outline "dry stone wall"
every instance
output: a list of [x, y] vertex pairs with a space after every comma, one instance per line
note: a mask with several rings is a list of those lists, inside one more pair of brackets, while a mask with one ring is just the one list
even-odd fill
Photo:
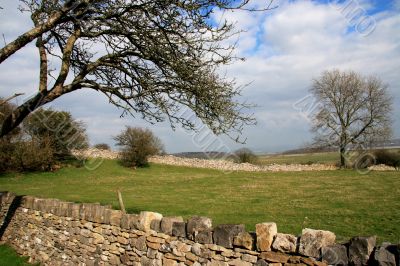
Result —
[[170, 155], [164, 156], [154, 156], [149, 159], [149, 161], [154, 163], [171, 165], [192, 167], [203, 168], [215, 169], [230, 172], [237, 171], [260, 172], [270, 172], [293, 171], [318, 171], [337, 170], [337, 167], [333, 165], [321, 164], [313, 164], [309, 165], [297, 164], [274, 164], [262, 166], [263, 165], [256, 165], [248, 163], [237, 163], [227, 160], [212, 160], [192, 158], [183, 158]]
[[93, 148], [88, 148], [90, 149], [76, 150], [72, 150], [72, 154], [78, 158], [80, 159], [95, 158], [114, 159], [118, 159], [118, 152], [110, 150], [104, 150]]
[[220, 266], [236, 265], [241, 266], [262, 265], [281, 266], [304, 265], [312, 266], [335, 265], [399, 265], [399, 246], [386, 243], [376, 248], [376, 237], [356, 237], [344, 245], [335, 243], [335, 234], [328, 231], [304, 229], [301, 236], [279, 233], [277, 225], [271, 222], [256, 224], [256, 232], [246, 232], [244, 225], [223, 224], [214, 226], [210, 218], [195, 216], [186, 221], [181, 217], [166, 217], [154, 212], [142, 212], [138, 214], [126, 214], [98, 204], [80, 204], [51, 199], [42, 199], [29, 196], [17, 197], [10, 193], [0, 193], [0, 220], [3, 231], [0, 231], [0, 240], [11, 245], [22, 255], [29, 256], [32, 262], [39, 262], [44, 265], [180, 265], [211, 265]]
[[[301, 171], [319, 171], [336, 170], [339, 168], [335, 165], [323, 164], [281, 164], [257, 165], [246, 163], [237, 163], [227, 160], [200, 159], [194, 158], [184, 158], [171, 155], [165, 155], [161, 156], [153, 156], [149, 158], [149, 161], [153, 163], [170, 165], [191, 167], [200, 168], [215, 169], [228, 172], [240, 171], [257, 172], [273, 172], [292, 171], [296, 172]], [[101, 150], [92, 148], [85, 150], [74, 150], [72, 153], [80, 159], [91, 158], [118, 159], [118, 152], [109, 150]], [[369, 167], [369, 170], [378, 171], [396, 171], [396, 168], [384, 165], [376, 165]]]

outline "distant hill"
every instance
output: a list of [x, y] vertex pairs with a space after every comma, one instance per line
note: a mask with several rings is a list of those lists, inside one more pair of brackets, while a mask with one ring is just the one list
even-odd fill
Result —
[[[223, 152], [213, 151], [207, 152], [183, 152], [170, 154], [177, 157], [187, 158], [210, 159], [215, 159], [228, 158], [231, 154]], [[336, 148], [324, 147], [300, 147], [302, 148], [293, 149], [282, 152], [276, 154], [281, 154], [285, 155], [294, 154], [315, 153], [322, 152], [336, 152], [337, 150]], [[383, 148], [400, 147], [400, 138], [396, 138], [398, 139], [393, 139], [388, 141], [376, 143], [373, 147], [374, 149]], [[262, 154], [265, 155], [265, 153]]]
[[[280, 154], [296, 154], [311, 153], [326, 152], [330, 152], [337, 151], [337, 149], [328, 147], [301, 147], [303, 148], [294, 149], [285, 151]], [[372, 146], [373, 149], [386, 148], [396, 147], [400, 147], [400, 138], [396, 139], [394, 139], [386, 141], [378, 142], [373, 145]]]
[[400, 147], [400, 138], [396, 139], [394, 139], [387, 141], [383, 142], [379, 142], [374, 146], [377, 147]]
[[286, 155], [287, 154], [299, 154], [310, 153], [327, 152], [332, 152], [337, 150], [335, 148], [325, 147], [304, 147], [302, 148], [294, 149], [285, 151], [280, 154], [282, 154]]

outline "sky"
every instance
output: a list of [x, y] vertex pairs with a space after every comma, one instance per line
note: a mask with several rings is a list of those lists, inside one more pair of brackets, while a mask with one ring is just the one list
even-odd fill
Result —
[[[353, 70], [365, 75], [376, 75], [389, 85], [389, 91], [393, 97], [393, 137], [400, 139], [400, 0], [385, 1], [371, 0], [353, 0], [295, 1], [282, 0], [273, 2], [274, 9], [265, 12], [231, 11], [216, 11], [213, 18], [216, 22], [226, 19], [235, 23], [237, 29], [244, 30], [241, 34], [226, 42], [237, 42], [236, 54], [241, 57], [245, 57], [246, 61], [240, 61], [219, 70], [229, 78], [235, 78], [238, 84], [251, 84], [244, 88], [240, 100], [258, 105], [250, 111], [257, 120], [257, 125], [246, 127], [243, 133], [246, 144], [239, 144], [224, 136], [215, 136], [204, 127], [198, 132], [190, 132], [177, 127], [174, 131], [168, 123], [151, 125], [139, 118], [128, 117], [120, 118], [122, 111], [109, 104], [105, 96], [90, 90], [81, 90], [63, 96], [46, 106], [59, 110], [70, 111], [74, 118], [85, 123], [91, 144], [102, 143], [115, 144], [113, 137], [120, 133], [126, 126], [137, 126], [149, 128], [162, 140], [168, 153], [212, 150], [231, 151], [245, 146], [256, 152], [265, 153], [278, 152], [304, 146], [312, 141], [310, 117], [303, 107], [313, 103], [308, 91], [314, 78], [318, 78], [321, 72], [336, 68], [344, 71]], [[32, 43], [19, 51], [0, 65], [0, 97], [6, 97], [18, 92], [24, 92], [24, 96], [17, 99], [14, 103], [21, 104], [28, 97], [37, 91], [39, 65], [36, 47]], [[32, 27], [28, 14], [22, 14], [18, 9], [18, 0], [0, 0], [0, 22], [1, 46]], [[257, 7], [265, 6], [266, 0], [253, 0], [252, 4]]]

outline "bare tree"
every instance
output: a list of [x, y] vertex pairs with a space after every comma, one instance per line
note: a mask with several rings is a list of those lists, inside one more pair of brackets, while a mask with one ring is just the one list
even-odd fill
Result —
[[339, 148], [340, 154], [340, 163], [341, 167], [346, 167], [346, 151], [352, 146], [367, 145], [375, 141], [389, 138], [391, 133], [390, 117], [392, 108], [392, 104], [391, 97], [387, 90], [387, 86], [380, 79], [371, 76], [365, 77], [352, 71], [346, 72], [342, 72], [337, 70], [323, 72], [321, 76], [314, 81], [311, 91], [316, 98], [318, 103], [314, 117], [314, 121], [313, 130], [316, 134], [317, 143]]
[[[232, 24], [226, 22], [216, 25], [211, 16], [215, 9], [229, 10], [236, 9], [246, 9], [249, 1], [203, 0], [188, 1], [182, 0], [140, 0], [136, 1], [116, 0], [21, 0], [24, 11], [30, 12], [34, 27], [0, 50], [0, 63], [31, 41], [36, 40], [40, 61], [40, 81], [37, 94], [20, 106], [5, 120], [0, 133], [3, 136], [19, 125], [29, 113], [63, 95], [84, 88], [93, 89], [106, 95], [111, 103], [123, 109], [123, 114], [139, 115], [152, 123], [168, 119], [172, 126], [178, 123], [189, 129], [195, 129], [195, 123], [179, 115], [180, 108], [189, 108], [216, 134], [230, 134], [234, 132], [241, 132], [243, 126], [255, 122], [252, 117], [244, 114], [243, 109], [250, 106], [236, 100], [241, 91], [234, 81], [218, 74], [218, 68], [237, 59], [232, 53], [234, 48], [222, 42], [236, 33]], [[53, 65], [59, 65], [56, 72]], [[269, 10], [268, 4], [263, 10]]]

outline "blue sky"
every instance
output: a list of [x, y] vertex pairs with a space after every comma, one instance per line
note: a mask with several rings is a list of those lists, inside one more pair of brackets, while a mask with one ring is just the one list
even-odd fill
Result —
[[[220, 70], [229, 77], [235, 78], [239, 84], [252, 84], [244, 89], [242, 99], [259, 105], [252, 110], [258, 121], [257, 126], [245, 128], [244, 135], [247, 139], [247, 147], [260, 152], [272, 152], [299, 147], [311, 141], [310, 124], [309, 117], [295, 108], [295, 103], [307, 96], [313, 78], [317, 78], [322, 71], [337, 68], [344, 70], [354, 70], [366, 75], [376, 75], [389, 85], [390, 92], [394, 97], [393, 128], [395, 137], [400, 137], [400, 25], [400, 0], [386, 1], [349, 0], [345, 1], [328, 0], [322, 1], [283, 1], [274, 1], [278, 8], [267, 12], [216, 12], [214, 18], [218, 21], [222, 18], [236, 23], [238, 29], [246, 30], [240, 36], [227, 42], [238, 41], [237, 55], [247, 57], [245, 62], [240, 61]], [[222, 147], [226, 150], [233, 150], [242, 146], [225, 137], [216, 137], [203, 130], [200, 135], [185, 131], [179, 128], [174, 132], [166, 122], [153, 126], [139, 119], [130, 117], [120, 119], [121, 111], [108, 104], [104, 96], [89, 90], [82, 90], [62, 97], [51, 104], [52, 108], [70, 111], [74, 117], [86, 123], [89, 136], [93, 144], [103, 142], [114, 144], [113, 137], [121, 131], [125, 125], [149, 127], [164, 141], [168, 152], [197, 151]], [[25, 92], [27, 96], [35, 92], [38, 81], [38, 57], [34, 45], [29, 45], [0, 65], [0, 96], [8, 96], [16, 92]], [[4, 9], [0, 11], [0, 32], [8, 42], [31, 27], [29, 17], [20, 13], [15, 0], [7, 0], [0, 3]], [[357, 17], [343, 7], [349, 3], [359, 12]], [[369, 21], [373, 27], [365, 29], [359, 25], [361, 21]], [[253, 0], [255, 6], [265, 6], [266, 0]]]

